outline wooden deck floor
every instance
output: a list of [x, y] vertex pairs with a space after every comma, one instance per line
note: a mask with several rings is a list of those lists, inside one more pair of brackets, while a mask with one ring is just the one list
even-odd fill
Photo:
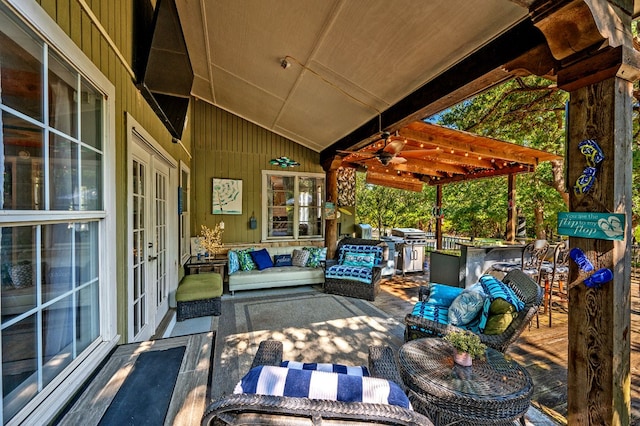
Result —
[[[539, 314], [540, 327], [536, 327], [535, 320], [530, 330], [525, 330], [519, 339], [507, 352], [512, 357], [527, 368], [533, 379], [535, 385], [533, 400], [536, 407], [562, 424], [566, 424], [567, 404], [567, 348], [568, 340], [567, 311], [560, 306], [556, 306], [552, 311], [552, 327], [548, 326], [548, 315]], [[401, 321], [417, 300], [419, 286], [428, 281], [428, 277], [421, 275], [408, 275], [404, 277], [399, 275], [383, 281], [380, 294], [373, 303], [391, 316]], [[632, 334], [631, 339], [631, 385], [632, 425], [640, 426], [640, 299], [638, 295], [638, 282], [634, 282], [632, 286], [631, 313]]]

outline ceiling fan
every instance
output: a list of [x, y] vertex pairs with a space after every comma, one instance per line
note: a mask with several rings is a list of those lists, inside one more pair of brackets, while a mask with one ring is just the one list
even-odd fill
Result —
[[407, 141], [400, 139], [394, 139], [390, 133], [385, 131], [386, 132], [382, 132], [380, 140], [384, 140], [384, 146], [376, 151], [350, 151], [338, 150], [339, 153], [354, 155], [363, 158], [355, 160], [356, 162], [369, 160], [373, 158], [377, 159], [381, 164], [386, 166], [391, 163], [400, 164], [407, 162], [405, 158], [398, 156]]
[[[402, 164], [407, 162], [407, 158], [419, 158], [436, 150], [432, 149], [417, 149], [405, 151], [402, 150], [407, 142], [405, 139], [395, 139], [399, 136], [394, 136], [387, 132], [382, 132], [379, 140], [384, 140], [384, 146], [376, 151], [342, 151], [338, 150], [339, 153], [352, 155], [359, 158], [351, 161], [356, 162], [367, 161], [375, 158], [384, 166], [391, 164]], [[377, 140], [374, 145], [379, 142]]]

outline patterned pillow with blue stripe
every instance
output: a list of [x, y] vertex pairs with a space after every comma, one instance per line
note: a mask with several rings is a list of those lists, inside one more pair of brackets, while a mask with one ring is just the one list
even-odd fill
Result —
[[361, 254], [375, 254], [374, 265], [379, 265], [382, 261], [383, 252], [383, 248], [379, 246], [365, 245], [345, 244], [340, 247], [340, 250], [338, 260], [338, 264], [343, 264], [345, 255], [347, 252]]
[[369, 284], [371, 283], [373, 275], [372, 268], [359, 266], [333, 265], [325, 271], [325, 278], [326, 278], [357, 281]]
[[482, 275], [479, 280], [483, 288], [483, 289], [489, 300], [491, 302], [497, 298], [502, 298], [516, 307], [516, 311], [519, 312], [524, 308], [525, 304], [516, 294], [511, 288], [501, 281], [491, 275]]
[[315, 268], [320, 266], [320, 262], [326, 259], [327, 247], [303, 247], [303, 251], [304, 250], [309, 252], [309, 258], [308, 258], [305, 266]]
[[395, 382], [373, 377], [365, 377], [321, 371], [301, 370], [276, 366], [259, 366], [250, 370], [235, 387], [234, 394], [244, 393], [340, 401], [347, 402], [358, 402], [388, 404], [411, 408], [408, 398], [400, 387]]
[[279, 366], [301, 370], [313, 370], [337, 373], [354, 375], [357, 376], [368, 376], [370, 375], [367, 367], [363, 366], [348, 366], [340, 364], [324, 363], [305, 363], [294, 361], [283, 361]]
[[228, 253], [228, 274], [231, 274], [239, 270], [240, 270], [240, 266], [238, 257], [237, 253], [233, 250], [229, 250]]

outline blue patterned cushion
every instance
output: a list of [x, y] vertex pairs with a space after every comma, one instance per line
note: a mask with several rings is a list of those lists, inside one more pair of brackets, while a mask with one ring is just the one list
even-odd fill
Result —
[[325, 273], [325, 278], [340, 279], [357, 281], [370, 284], [372, 280], [372, 268], [367, 267], [339, 265], [332, 265]]
[[459, 326], [469, 324], [479, 315], [483, 308], [485, 297], [480, 292], [467, 290], [463, 291], [460, 295], [456, 297], [449, 307], [448, 319], [450, 324]]
[[231, 274], [241, 269], [240, 268], [240, 267], [238, 255], [235, 250], [229, 250], [227, 255], [228, 257], [228, 274]]
[[448, 308], [446, 307], [431, 304], [427, 302], [417, 302], [414, 306], [411, 314], [420, 317], [443, 324], [448, 324]]
[[275, 366], [259, 366], [250, 370], [235, 387], [234, 393], [245, 393], [340, 401], [347, 402], [360, 402], [397, 405], [406, 408], [410, 407], [409, 400], [401, 388], [394, 382], [372, 377], [365, 377], [321, 371], [300, 370]]
[[356, 253], [367, 253], [375, 255], [374, 265], [378, 265], [382, 262], [383, 248], [379, 246], [349, 244], [345, 244], [340, 247], [338, 263], [342, 264], [344, 260], [345, 253], [349, 252]]
[[354, 375], [357, 376], [368, 376], [370, 375], [367, 367], [363, 366], [348, 366], [340, 364], [324, 363], [305, 363], [293, 361], [284, 361], [279, 365], [282, 367], [301, 370], [313, 370], [337, 373]]
[[508, 286], [496, 278], [490, 275], [482, 275], [479, 280], [483, 288], [485, 293], [490, 301], [500, 298], [504, 299], [515, 307], [518, 312], [524, 308], [525, 304], [522, 300], [520, 300], [514, 291]]
[[449, 307], [455, 299], [458, 296], [462, 293], [464, 289], [447, 285], [442, 284], [432, 283], [430, 286], [430, 290], [429, 297], [427, 303], [444, 307]]
[[326, 255], [327, 251], [326, 247], [303, 247], [303, 250], [309, 251], [309, 257], [305, 266], [314, 268], [320, 266], [320, 261], [326, 260]]
[[267, 250], [265, 248], [249, 252], [252, 259], [256, 265], [257, 269], [260, 270], [273, 267], [273, 262]]
[[290, 254], [282, 254], [278, 255], [274, 255], [274, 264], [276, 267], [287, 266], [292, 266], [292, 255]]
[[256, 266], [252, 258], [251, 257], [250, 252], [253, 251], [253, 247], [248, 249], [238, 250], [237, 252], [240, 268], [240, 269], [244, 271], [255, 270]]
[[364, 253], [346, 252], [344, 255], [342, 264], [346, 266], [360, 266], [372, 268], [374, 265], [375, 259], [375, 255], [372, 253]]

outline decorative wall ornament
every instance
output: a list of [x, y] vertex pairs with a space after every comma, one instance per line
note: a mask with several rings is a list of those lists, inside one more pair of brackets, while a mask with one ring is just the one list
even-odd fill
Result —
[[238, 215], [242, 214], [242, 180], [227, 179], [213, 178], [212, 193], [212, 214], [229, 214]]
[[338, 196], [337, 204], [339, 207], [348, 206], [356, 206], [356, 193], [355, 189], [356, 183], [356, 173], [355, 169], [349, 168], [340, 168], [337, 174]]
[[300, 166], [300, 163], [289, 158], [285, 156], [281, 156], [281, 157], [273, 159], [270, 160], [270, 164], [279, 166], [283, 168]]

